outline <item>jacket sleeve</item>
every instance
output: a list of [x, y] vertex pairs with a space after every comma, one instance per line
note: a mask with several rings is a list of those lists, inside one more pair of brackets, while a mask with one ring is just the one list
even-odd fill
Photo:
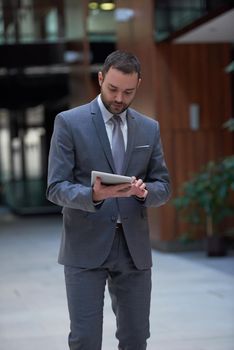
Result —
[[74, 144], [70, 127], [62, 113], [55, 117], [54, 130], [51, 141], [48, 166], [48, 180], [47, 193], [46, 193], [48, 200], [60, 206], [94, 212], [98, 210], [98, 206], [95, 206], [92, 200], [92, 188], [80, 184], [75, 181], [73, 171], [75, 164], [75, 155]]
[[171, 193], [171, 189], [170, 178], [168, 170], [165, 162], [161, 139], [160, 134], [160, 130], [158, 122], [156, 124], [155, 139], [152, 153], [147, 171], [146, 177], [145, 181], [148, 192], [146, 199], [143, 203], [144, 206], [149, 207], [158, 207], [164, 204], [169, 200]]

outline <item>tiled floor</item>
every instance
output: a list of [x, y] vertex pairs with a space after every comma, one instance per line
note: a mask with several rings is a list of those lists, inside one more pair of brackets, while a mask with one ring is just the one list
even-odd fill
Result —
[[[0, 215], [0, 350], [67, 350], [67, 335], [69, 326], [63, 277], [63, 267], [57, 264], [57, 255], [59, 244], [61, 228], [61, 218], [57, 216], [18, 218], [8, 215]], [[234, 253], [224, 258], [207, 258], [203, 252], [176, 254], [162, 253], [154, 251], [153, 256], [154, 263], [153, 274], [153, 288], [151, 314], [151, 337], [148, 344], [148, 350], [234, 350]], [[106, 292], [103, 345], [103, 350], [117, 350], [117, 342], [114, 335], [115, 331], [115, 321], [111, 310], [109, 297]]]

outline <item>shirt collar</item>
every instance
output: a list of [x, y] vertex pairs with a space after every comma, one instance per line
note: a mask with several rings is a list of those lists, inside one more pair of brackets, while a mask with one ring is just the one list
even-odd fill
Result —
[[[100, 94], [99, 94], [97, 99], [99, 107], [101, 111], [103, 118], [104, 122], [107, 123], [109, 122], [113, 115], [113, 114], [108, 111], [102, 101], [101, 96]], [[127, 111], [126, 110], [121, 113], [117, 115], [119, 115], [121, 119], [123, 124], [127, 123], [126, 122], [126, 115]]]

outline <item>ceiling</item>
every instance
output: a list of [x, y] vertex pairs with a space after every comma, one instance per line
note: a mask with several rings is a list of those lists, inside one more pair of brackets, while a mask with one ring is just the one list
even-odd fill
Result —
[[172, 42], [176, 43], [210, 43], [225, 42], [234, 43], [234, 9], [233, 9], [221, 15], [190, 31], [184, 34], [177, 38]]

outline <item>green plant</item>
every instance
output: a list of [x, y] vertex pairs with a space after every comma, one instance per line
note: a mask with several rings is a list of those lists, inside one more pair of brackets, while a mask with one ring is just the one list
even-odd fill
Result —
[[206, 227], [206, 232], [209, 237], [217, 233], [217, 225], [222, 222], [225, 217], [228, 217], [234, 214], [233, 196], [234, 194], [234, 156], [229, 156], [217, 162], [209, 162], [200, 172], [196, 174], [188, 181], [184, 183], [181, 189], [181, 194], [173, 200], [173, 203], [182, 216], [183, 219], [193, 225], [202, 225]]
[[234, 118], [231, 118], [227, 120], [223, 125], [223, 127], [227, 129], [231, 132], [233, 132], [234, 130]]

